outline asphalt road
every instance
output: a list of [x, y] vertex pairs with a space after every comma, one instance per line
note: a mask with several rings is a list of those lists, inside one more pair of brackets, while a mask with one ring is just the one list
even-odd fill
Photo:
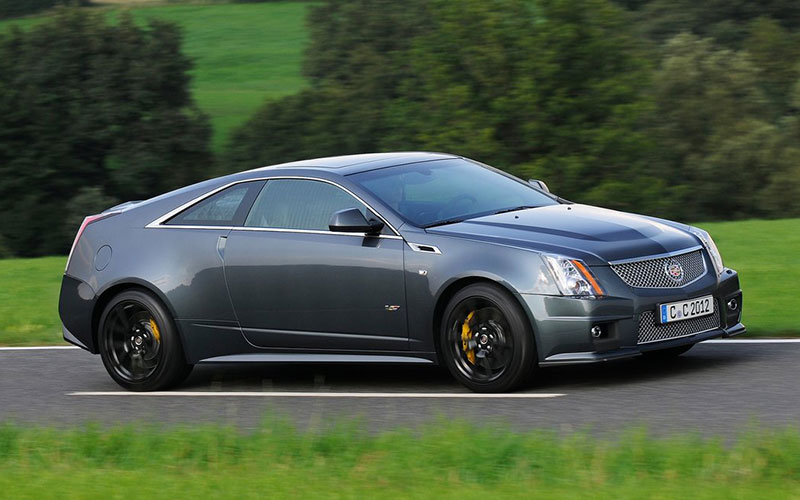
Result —
[[679, 358], [659, 363], [637, 359], [604, 364], [541, 369], [536, 384], [511, 396], [474, 397], [439, 368], [415, 366], [267, 365], [199, 365], [185, 384], [172, 393], [156, 395], [124, 393], [107, 375], [99, 358], [77, 349], [0, 350], [0, 421], [54, 425], [74, 425], [90, 421], [106, 425], [135, 422], [187, 425], [203, 422], [219, 422], [245, 429], [257, 427], [264, 418], [286, 417], [302, 428], [321, 428], [340, 419], [359, 418], [371, 430], [401, 427], [416, 427], [438, 418], [467, 420], [480, 425], [505, 424], [519, 430], [542, 428], [564, 432], [586, 429], [603, 436], [636, 426], [646, 426], [653, 434], [662, 435], [689, 429], [703, 434], [733, 437], [752, 427], [800, 427], [800, 343], [756, 343], [733, 340], [700, 344]]

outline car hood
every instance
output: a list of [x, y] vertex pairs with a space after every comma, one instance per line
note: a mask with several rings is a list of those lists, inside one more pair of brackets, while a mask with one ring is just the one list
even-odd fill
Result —
[[648, 217], [579, 204], [548, 206], [480, 217], [448, 225], [428, 229], [428, 233], [459, 237], [526, 248], [537, 251], [562, 254], [581, 259], [589, 265], [605, 265], [613, 261], [678, 251], [700, 245], [694, 236], [672, 225]]

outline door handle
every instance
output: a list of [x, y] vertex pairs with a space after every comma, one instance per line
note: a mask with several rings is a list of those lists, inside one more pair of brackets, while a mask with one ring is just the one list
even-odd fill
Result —
[[218, 237], [217, 246], [217, 250], [219, 255], [224, 262], [224, 253], [227, 240], [227, 236], [226, 235], [222, 235]]

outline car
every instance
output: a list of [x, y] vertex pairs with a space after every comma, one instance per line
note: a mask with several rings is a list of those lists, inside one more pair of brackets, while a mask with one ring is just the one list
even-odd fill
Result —
[[182, 382], [197, 363], [257, 362], [412, 363], [444, 365], [462, 385], [479, 392], [505, 392], [534, 380], [539, 368], [628, 358], [677, 356], [706, 339], [742, 334], [742, 296], [737, 273], [727, 267], [708, 232], [681, 223], [574, 203], [550, 193], [543, 181], [526, 181], [468, 158], [444, 153], [406, 152], [342, 156], [278, 164], [209, 180], [143, 201], [129, 202], [85, 218], [76, 235], [62, 281], [59, 304], [64, 339], [100, 356], [111, 378], [129, 391], [165, 390]]

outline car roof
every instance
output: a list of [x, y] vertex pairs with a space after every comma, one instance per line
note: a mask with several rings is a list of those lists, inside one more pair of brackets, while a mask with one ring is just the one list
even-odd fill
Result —
[[374, 153], [327, 157], [285, 163], [257, 168], [247, 172], [263, 172], [277, 169], [300, 168], [305, 168], [325, 170], [336, 170], [336, 174], [345, 175], [393, 166], [435, 160], [458, 158], [458, 156], [453, 154], [425, 152], [392, 152], [388, 153]]

